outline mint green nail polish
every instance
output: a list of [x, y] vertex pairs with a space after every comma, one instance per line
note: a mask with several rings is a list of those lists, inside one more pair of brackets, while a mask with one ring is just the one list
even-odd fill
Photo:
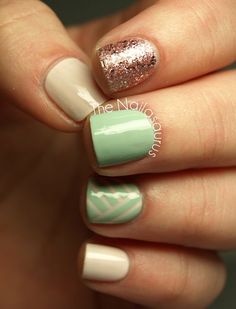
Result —
[[139, 215], [142, 209], [142, 196], [139, 190], [136, 185], [129, 183], [123, 183], [116, 180], [106, 180], [106, 178], [100, 178], [96, 179], [90, 179], [87, 187], [86, 210], [88, 219], [90, 223], [107, 224], [113, 224], [124, 223], [132, 220]]
[[109, 166], [124, 163], [130, 161], [139, 159], [146, 156], [153, 145], [154, 137], [153, 127], [150, 119], [142, 112], [131, 110], [123, 110], [119, 111], [115, 111], [91, 116], [90, 121], [91, 132], [94, 149], [96, 155], [98, 166]]

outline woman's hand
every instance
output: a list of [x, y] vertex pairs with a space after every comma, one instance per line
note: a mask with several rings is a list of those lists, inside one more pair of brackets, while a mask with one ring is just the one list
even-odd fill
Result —
[[225, 269], [216, 252], [236, 248], [236, 195], [235, 191], [236, 171], [236, 144], [235, 140], [236, 126], [236, 92], [235, 88], [236, 70], [214, 72], [236, 60], [236, 38], [234, 29], [236, 25], [236, 1], [155, 1], [153, 5], [114, 29], [99, 40], [93, 59], [94, 70], [98, 83], [107, 94], [116, 98], [99, 107], [85, 124], [84, 138], [92, 166], [97, 173], [105, 177], [90, 179], [82, 200], [82, 211], [85, 221], [90, 229], [103, 237], [91, 239], [81, 250], [80, 261], [81, 272], [89, 287], [145, 306], [161, 308], [206, 308], [223, 288], [225, 280]]
[[[108, 18], [65, 30], [53, 13], [39, 1], [1, 1], [0, 2], [0, 92], [4, 102], [1, 106], [1, 213], [1, 270], [2, 276], [0, 302], [3, 308], [86, 308], [95, 307], [98, 302], [97, 295], [82, 287], [77, 280], [75, 260], [77, 249], [89, 233], [81, 224], [77, 211], [80, 189], [90, 173], [85, 157], [75, 135], [66, 135], [49, 130], [10, 107], [12, 103], [35, 118], [59, 130], [74, 132], [81, 128], [87, 115], [109, 97], [120, 98], [122, 102], [134, 102], [129, 108], [142, 107], [142, 112], [122, 111], [119, 115], [114, 111], [102, 119], [99, 113], [125, 107], [114, 100], [102, 105], [84, 126], [85, 141], [92, 165], [97, 172], [105, 176], [132, 176], [113, 179], [104, 177], [90, 182], [81, 199], [82, 213], [89, 228], [101, 235], [90, 240], [96, 245], [84, 245], [80, 251], [79, 262], [88, 286], [95, 290], [119, 297], [145, 306], [163, 308], [204, 308], [220, 293], [225, 281], [225, 267], [216, 255], [216, 250], [235, 248], [235, 196], [234, 192], [235, 164], [235, 71], [211, 73], [236, 60], [236, 13], [235, 1], [185, 0], [141, 1], [127, 10]], [[106, 94], [102, 94], [91, 78], [86, 65], [90, 55], [96, 80]], [[107, 307], [123, 306], [116, 298]], [[154, 115], [145, 116], [145, 109], [150, 109]], [[154, 137], [151, 123], [156, 121]], [[114, 138], [107, 140], [107, 133], [112, 133]], [[94, 46], [100, 36], [96, 54]]]

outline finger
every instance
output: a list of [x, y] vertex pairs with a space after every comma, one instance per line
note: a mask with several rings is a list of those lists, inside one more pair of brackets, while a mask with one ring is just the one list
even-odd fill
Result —
[[110, 237], [136, 239], [161, 243], [168, 243], [200, 248], [226, 250], [236, 248], [236, 194], [234, 189], [236, 181], [236, 169], [222, 169], [187, 172], [158, 175], [141, 176], [127, 179], [95, 178], [90, 178], [81, 201], [83, 217], [88, 228], [101, 235]]
[[63, 26], [52, 11], [44, 4], [40, 1], [27, 0], [21, 1], [0, 1], [0, 39], [1, 43], [0, 52], [0, 92], [3, 99], [9, 103], [13, 103], [22, 109], [28, 112], [41, 121], [58, 129], [65, 130], [76, 130], [85, 117], [97, 106], [105, 101], [104, 95], [99, 91], [92, 78], [87, 65], [88, 60], [85, 55], [69, 37]]
[[212, 75], [192, 82], [162, 90], [125, 99], [118, 100], [116, 104], [106, 104], [96, 111], [86, 123], [84, 134], [86, 146], [92, 166], [100, 175], [113, 176], [172, 171], [194, 168], [232, 166], [236, 164], [236, 142], [235, 138], [236, 124], [236, 116], [235, 112], [236, 104], [236, 94], [235, 81], [236, 71], [229, 71]]
[[95, 77], [104, 92], [115, 97], [119, 97], [134, 94], [142, 93], [180, 83], [223, 67], [236, 60], [236, 38], [234, 30], [236, 26], [236, 2], [232, 0], [211, 1], [207, 0], [202, 1], [188, 0], [161, 0], [111, 31], [100, 39], [94, 52], [93, 62]]
[[225, 269], [221, 262], [215, 254], [205, 251], [198, 251], [181, 248], [164, 246], [119, 240], [98, 239], [84, 245], [80, 252], [79, 263], [80, 272], [87, 286], [97, 291], [125, 299], [134, 303], [153, 308], [191, 308], [195, 309], [206, 308], [220, 292], [224, 286], [225, 276]]

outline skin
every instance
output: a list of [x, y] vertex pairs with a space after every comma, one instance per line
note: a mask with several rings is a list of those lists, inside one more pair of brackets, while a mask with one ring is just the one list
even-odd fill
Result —
[[[46, 308], [97, 308], [99, 303], [101, 308], [133, 308], [138, 304], [155, 308], [205, 308], [218, 296], [224, 285], [226, 277], [225, 267], [217, 255], [218, 250], [235, 248], [235, 163], [235, 71], [218, 73], [212, 73], [236, 60], [235, 12], [236, 5], [234, 0], [220, 1], [141, 1], [135, 6], [113, 16], [78, 27], [65, 30], [52, 11], [39, 1], [2, 1], [0, 5], [0, 44], [0, 92], [2, 100], [0, 107], [0, 141], [1, 145], [0, 160], [1, 172], [0, 185], [0, 238], [1, 252], [0, 307], [8, 309]], [[164, 141], [160, 155], [154, 160], [147, 158], [118, 167], [100, 169], [96, 166], [89, 136], [89, 122], [84, 123], [84, 130], [61, 112], [49, 99], [42, 88], [48, 68], [58, 59], [72, 56], [93, 64], [95, 77], [107, 95], [115, 97], [131, 97], [145, 99], [159, 117], [163, 127]], [[146, 38], [150, 34], [160, 50], [162, 62], [156, 73], [141, 85], [117, 94], [111, 94], [99, 78], [94, 51], [96, 41], [99, 46], [141, 31]], [[91, 166], [100, 174], [110, 176], [136, 175], [134, 180], [145, 196], [145, 207], [142, 215], [131, 223], [114, 227], [89, 225], [84, 215], [84, 186], [91, 171]], [[88, 240], [122, 248], [128, 253], [132, 262], [130, 272], [126, 278], [116, 283], [82, 282], [80, 278], [83, 256], [83, 244]], [[82, 133], [85, 138], [89, 162], [82, 141]], [[176, 61], [183, 52], [188, 56]], [[148, 173], [145, 177], [136, 174]], [[92, 35], [83, 36], [84, 31]], [[79, 204], [81, 209], [82, 219], [79, 212]], [[72, 132], [67, 134], [58, 131]]]

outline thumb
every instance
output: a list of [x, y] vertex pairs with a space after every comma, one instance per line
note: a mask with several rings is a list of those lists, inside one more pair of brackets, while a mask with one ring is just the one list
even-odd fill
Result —
[[39, 120], [57, 129], [67, 131], [73, 131], [80, 127], [81, 121], [95, 108], [106, 100], [104, 96], [97, 87], [91, 76], [90, 71], [87, 65], [88, 61], [87, 57], [77, 46], [68, 35], [63, 26], [56, 16], [46, 5], [39, 1], [31, 0], [19, 0], [6, 1], [2, 0], [0, 5], [0, 96], [8, 103], [13, 103]]

